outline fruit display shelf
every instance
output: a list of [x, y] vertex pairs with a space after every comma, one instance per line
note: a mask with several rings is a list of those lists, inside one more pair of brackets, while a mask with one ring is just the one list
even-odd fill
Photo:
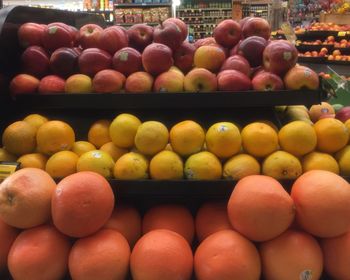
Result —
[[136, 8], [153, 7], [170, 7], [172, 6], [171, 2], [167, 3], [121, 3], [117, 3], [114, 5], [116, 9], [121, 8]]
[[321, 39], [319, 40], [325, 39], [329, 36], [333, 36], [336, 38], [345, 39], [349, 39], [350, 37], [350, 33], [345, 31], [333, 31], [329, 30], [331, 31], [306, 31], [302, 33], [296, 33], [297, 38], [301, 40], [316, 39]]
[[334, 50], [340, 50], [341, 53], [347, 55], [349, 55], [350, 53], [350, 47], [345, 48], [341, 48], [333, 47], [335, 46], [330, 44], [328, 45], [323, 44], [319, 45], [303, 44], [301, 44], [296, 46], [298, 50], [298, 51], [303, 53], [309, 51], [315, 51], [320, 52], [322, 48], [327, 48], [329, 52], [332, 52]]
[[298, 58], [298, 62], [305, 63], [325, 64], [334, 65], [339, 65], [350, 66], [350, 61], [332, 60], [328, 60], [327, 57], [311, 57], [299, 56]]

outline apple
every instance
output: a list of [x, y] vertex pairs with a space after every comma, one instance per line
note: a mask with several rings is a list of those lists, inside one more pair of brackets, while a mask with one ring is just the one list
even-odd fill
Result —
[[216, 91], [218, 86], [217, 82], [217, 78], [215, 74], [204, 68], [195, 68], [189, 72], [185, 77], [184, 82], [184, 87], [185, 91], [190, 92], [209, 92]]
[[112, 59], [113, 68], [117, 71], [122, 72], [125, 76], [129, 76], [131, 74], [142, 70], [142, 57], [140, 53], [135, 49], [128, 47], [127, 47], [120, 50], [115, 53]]
[[85, 24], [80, 28], [79, 33], [79, 42], [82, 48], [85, 49], [90, 48], [94, 48], [98, 47], [99, 41], [100, 36], [103, 30], [103, 28], [96, 24]]
[[253, 79], [252, 80], [252, 86], [254, 90], [261, 91], [275, 91], [284, 89], [284, 84], [281, 78], [278, 76], [272, 73], [263, 71], [255, 75]]
[[49, 57], [45, 50], [42, 47], [38, 46], [30, 46], [22, 53], [21, 58], [22, 69], [24, 73], [30, 74], [39, 78], [47, 74], [49, 69]]
[[195, 51], [194, 60], [194, 66], [200, 68], [204, 68], [210, 71], [214, 72], [218, 72], [226, 59], [226, 55], [224, 51], [219, 46], [215, 45], [206, 45], [201, 47], [200, 47]]
[[228, 70], [236, 70], [241, 72], [249, 77], [251, 73], [251, 69], [249, 63], [243, 56], [237, 55], [233, 55], [226, 59], [221, 68], [221, 71]]
[[241, 42], [243, 41], [241, 40], [230, 50], [229, 55], [230, 56], [232, 56], [238, 54], [239, 47]]
[[11, 94], [15, 95], [24, 94], [31, 94], [36, 93], [40, 82], [36, 77], [26, 74], [19, 74], [13, 78], [10, 83], [9, 87]]
[[284, 78], [285, 87], [290, 90], [298, 90], [306, 88], [307, 89], [311, 90], [315, 90], [319, 88], [319, 77], [314, 71], [309, 68], [305, 66], [296, 66], [292, 68], [286, 73], [286, 74]]
[[336, 113], [335, 118], [345, 123], [349, 118], [350, 120], [350, 106], [346, 106], [342, 108]]
[[253, 17], [245, 17], [240, 20], [239, 19], [239, 23], [241, 28], [242, 29], [244, 25], [248, 20], [252, 18]]
[[205, 38], [199, 39], [195, 41], [194, 45], [197, 49], [202, 46], [209, 45], [217, 45], [217, 42], [216, 42], [214, 37], [209, 37]]
[[64, 93], [65, 91], [65, 80], [58, 76], [54, 75], [49, 75], [42, 78], [39, 83], [38, 90], [39, 94], [54, 93]]
[[156, 76], [164, 72], [168, 71], [171, 66], [173, 66], [174, 62], [173, 57], [172, 58], [173, 53], [171, 49], [167, 46], [163, 44], [155, 43], [153, 43], [148, 46], [145, 49], [142, 54], [142, 63], [145, 70], [152, 75]]
[[192, 69], [193, 68], [194, 58], [195, 50], [196, 52], [196, 47], [192, 44], [186, 41], [184, 41], [180, 47], [175, 51], [174, 56], [174, 63], [182, 72], [186, 73]]
[[263, 53], [268, 43], [264, 38], [257, 36], [252, 36], [243, 40], [239, 43], [238, 52], [238, 54], [246, 58], [249, 63], [251, 67], [257, 67], [263, 64]]
[[112, 55], [114, 55], [116, 51], [128, 46], [128, 39], [126, 31], [121, 28], [117, 26], [111, 26], [106, 28], [101, 32], [99, 42], [99, 48], [106, 51]]
[[184, 74], [178, 71], [170, 70], [168, 71], [163, 73], [159, 75], [156, 79], [154, 83], [154, 91], [163, 93], [164, 92], [173, 93], [180, 92], [184, 91], [184, 78], [185, 78]]
[[51, 23], [46, 26], [45, 26], [42, 38], [42, 42], [44, 47], [47, 51], [52, 52], [59, 48], [64, 47], [73, 47], [75, 39], [75, 34], [71, 28], [71, 27], [63, 23]]
[[79, 67], [81, 73], [89, 76], [92, 77], [98, 72], [102, 70], [111, 68], [112, 63], [112, 59], [111, 55], [107, 52], [103, 50], [96, 48], [88, 48], [90, 49], [85, 49], [81, 54], [78, 59], [78, 63]]
[[92, 86], [92, 81], [90, 77], [86, 75], [82, 74], [75, 74], [71, 76], [66, 80], [65, 88], [65, 92], [69, 94], [77, 94], [90, 93], [93, 91]]
[[149, 73], [141, 71], [132, 74], [126, 79], [125, 88], [126, 92], [133, 93], [147, 93], [152, 91], [152, 90], [154, 79]]
[[284, 40], [277, 40], [269, 43], [265, 49], [263, 53], [263, 64], [266, 70], [282, 77], [287, 73], [289, 69], [293, 68], [296, 64], [298, 56], [298, 52], [294, 45], [288, 41]]
[[167, 22], [167, 23], [163, 22], [154, 28], [153, 39], [154, 42], [166, 45], [174, 51], [176, 51], [181, 45], [184, 40], [183, 41], [183, 36], [180, 28], [175, 23], [171, 22]]
[[215, 27], [214, 32], [213, 34], [216, 42], [221, 45], [227, 48], [231, 48], [235, 46], [239, 41], [241, 38], [241, 28], [239, 24], [235, 21], [231, 19], [227, 19], [222, 21]]
[[252, 36], [258, 36], [263, 37], [267, 41], [270, 37], [271, 30], [269, 24], [265, 19], [257, 17], [253, 17], [251, 18], [246, 20], [242, 28], [242, 34], [244, 38], [246, 38]]
[[243, 73], [236, 70], [225, 70], [221, 72], [220, 72], [217, 77], [218, 83], [218, 89], [221, 91], [229, 91], [233, 92], [240, 91], [246, 91], [251, 89], [252, 88], [252, 84], [250, 79], [244, 74]]
[[134, 48], [141, 52], [150, 44], [152, 43], [153, 39], [153, 27], [150, 26], [146, 24], [134, 24], [127, 30], [127, 34], [129, 39], [129, 45]]
[[38, 46], [42, 46], [42, 39], [45, 27], [45, 26], [46, 25], [29, 22], [23, 24], [19, 27], [17, 35], [18, 35], [18, 40], [20, 45], [25, 48], [31, 46], [37, 45]]
[[121, 91], [124, 86], [126, 79], [126, 77], [121, 73], [117, 71], [109, 69], [104, 69], [106, 70], [99, 71], [94, 77], [92, 83], [94, 91], [94, 92], [99, 93], [116, 93]]
[[53, 52], [50, 58], [50, 68], [52, 72], [53, 73], [62, 77], [66, 78], [69, 76], [78, 72], [78, 58], [80, 54], [80, 52], [73, 48], [68, 48], [64, 47], [58, 49]]
[[188, 28], [186, 23], [181, 20], [177, 18], [168, 18], [162, 23], [166, 24], [169, 23], [173, 23], [177, 25], [181, 31], [182, 35], [182, 41], [185, 41], [187, 39], [188, 33]]

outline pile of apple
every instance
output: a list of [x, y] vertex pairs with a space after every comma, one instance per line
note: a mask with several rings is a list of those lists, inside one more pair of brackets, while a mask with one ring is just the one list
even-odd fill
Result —
[[303, 88], [317, 89], [319, 85], [318, 75], [308, 67], [296, 66], [298, 53], [294, 45], [284, 40], [270, 41], [270, 26], [266, 20], [252, 17], [243, 19], [239, 22], [229, 19], [222, 21], [215, 29], [212, 37], [199, 40], [193, 44], [186, 41], [188, 30], [184, 22], [175, 18], [169, 18], [154, 28], [145, 24], [136, 24], [127, 30], [115, 25], [104, 29], [94, 24], [83, 25], [80, 30], [62, 23], [51, 23], [47, 25], [32, 23], [25, 23], [18, 30], [19, 43], [25, 48], [21, 56], [22, 72], [13, 78], [10, 85], [11, 94], [54, 93], [109, 93], [128, 92], [132, 93], [161, 92], [183, 92], [239, 91], [256, 90], [260, 91], [288, 89], [295, 90]]
[[350, 30], [350, 24], [346, 24], [342, 25], [333, 23], [319, 22], [315, 22], [306, 28], [306, 29], [310, 31], [346, 31]]
[[331, 54], [327, 56], [327, 59], [331, 61], [333, 60], [338, 61], [349, 61], [350, 63], [350, 55], [343, 55], [340, 50], [334, 50]]
[[350, 48], [350, 41], [343, 39], [338, 42], [335, 41], [335, 37], [333, 36], [329, 36], [322, 42], [321, 40], [309, 41], [302, 41], [300, 40], [296, 41], [296, 45], [325, 45], [329, 46], [331, 45], [335, 48]]

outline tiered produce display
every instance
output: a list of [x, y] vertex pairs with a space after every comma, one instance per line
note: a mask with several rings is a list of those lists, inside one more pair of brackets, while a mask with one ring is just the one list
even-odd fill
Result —
[[[226, 19], [214, 29], [213, 37], [193, 44], [185, 42], [187, 28], [181, 20], [171, 19], [154, 28], [138, 24], [126, 31], [114, 26], [103, 30], [93, 25], [81, 27], [79, 32], [63, 23], [52, 23], [40, 26], [34, 23], [22, 24], [17, 35], [24, 51], [20, 56], [21, 66], [8, 87], [13, 100], [8, 102], [7, 112], [33, 112], [23, 118], [12, 116], [1, 122], [9, 120], [3, 128], [0, 161], [21, 163], [20, 168], [0, 184], [0, 232], [6, 246], [0, 246], [0, 268], [16, 279], [168, 279], [302, 279], [328, 277], [339, 278], [350, 273], [347, 263], [334, 262], [334, 253], [342, 260], [349, 260], [350, 198], [349, 183], [340, 176], [349, 174], [349, 107], [337, 111], [326, 102], [308, 109], [303, 106], [276, 107], [277, 112], [284, 117], [285, 125], [262, 119], [251, 122], [242, 117], [236, 122], [226, 115], [216, 122], [208, 109], [206, 122], [197, 121], [195, 108], [184, 110], [148, 110], [120, 108], [109, 118], [103, 108], [90, 109], [90, 118], [96, 114], [94, 121], [83, 134], [85, 109], [77, 104], [70, 104], [70, 110], [51, 109], [36, 111], [20, 104], [21, 97], [86, 97], [133, 96], [135, 100], [141, 96], [198, 96], [199, 103], [207, 91], [213, 96], [238, 96], [254, 92], [268, 99], [272, 90], [277, 96], [292, 94], [302, 96], [317, 92], [320, 86], [318, 75], [309, 68], [296, 65], [298, 55], [295, 47], [287, 41], [275, 41], [268, 44], [270, 28], [263, 19], [250, 18], [239, 23]], [[146, 194], [144, 183], [149, 182], [171, 192], [170, 186], [192, 183], [215, 192], [216, 184], [223, 181], [230, 183], [229, 195], [218, 197], [190, 197], [191, 185], [187, 185], [188, 203], [184, 203], [186, 196], [176, 199], [158, 195], [136, 199], [137, 193], [127, 199], [117, 194], [122, 184], [138, 181]], [[233, 107], [215, 113], [232, 115]], [[65, 113], [75, 117], [71, 124]], [[193, 118], [185, 117], [186, 111], [192, 113]], [[165, 120], [172, 114], [172, 122]], [[27, 32], [25, 27], [36, 31]]]

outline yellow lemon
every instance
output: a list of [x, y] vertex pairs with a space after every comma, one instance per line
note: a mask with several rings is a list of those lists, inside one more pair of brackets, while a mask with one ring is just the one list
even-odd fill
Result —
[[148, 179], [148, 174], [149, 162], [146, 157], [141, 154], [133, 152], [129, 153], [125, 154], [119, 158], [115, 164], [113, 171], [114, 176], [116, 179], [131, 180]]
[[141, 124], [141, 121], [137, 117], [130, 114], [120, 114], [113, 120], [109, 128], [110, 137], [112, 141], [117, 147], [124, 148], [130, 148], [134, 146], [134, 139], [138, 128]]

